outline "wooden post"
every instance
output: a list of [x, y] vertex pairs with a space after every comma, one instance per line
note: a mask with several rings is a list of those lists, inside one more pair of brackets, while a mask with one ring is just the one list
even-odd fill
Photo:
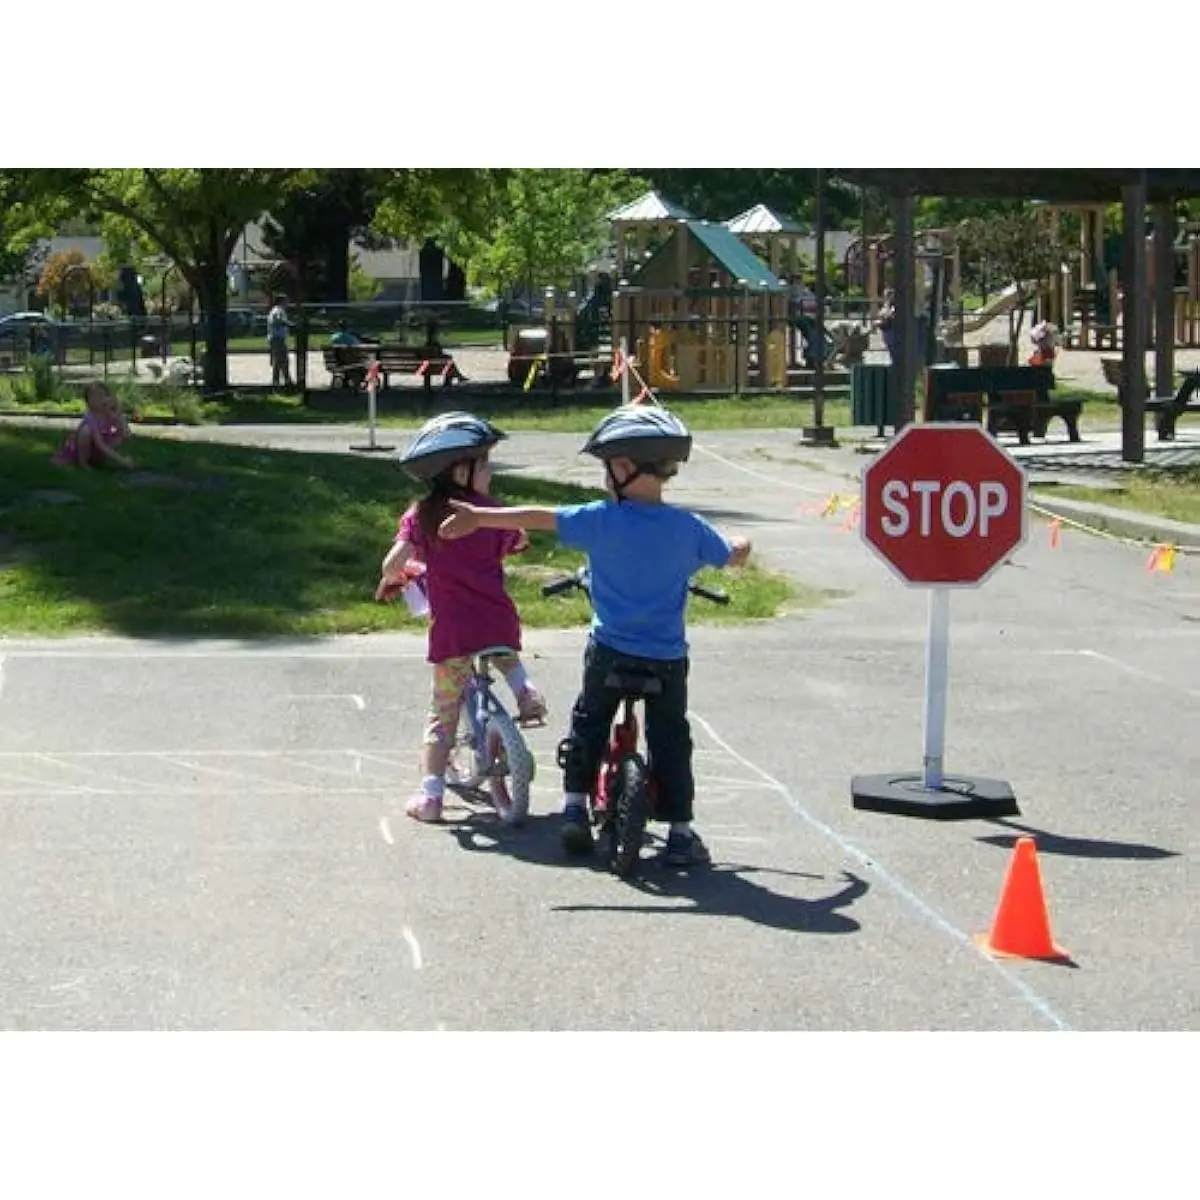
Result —
[[891, 195], [891, 203], [895, 236], [894, 248], [895, 332], [896, 358], [891, 369], [891, 386], [898, 399], [897, 433], [914, 419], [914, 408], [916, 348], [916, 325], [913, 306], [914, 295], [913, 196], [906, 191]]
[[1154, 265], [1155, 389], [1155, 396], [1174, 395], [1174, 353], [1175, 349], [1174, 308], [1174, 202], [1169, 200], [1156, 203], [1153, 208], [1155, 260]]
[[1145, 376], [1145, 306], [1138, 301], [1145, 298], [1146, 263], [1145, 258], [1145, 214], [1146, 188], [1144, 173], [1137, 184], [1122, 186], [1122, 211], [1125, 272], [1124, 277], [1125, 302], [1122, 307], [1122, 349], [1125, 401], [1122, 413], [1122, 457], [1125, 462], [1144, 462], [1146, 381]]

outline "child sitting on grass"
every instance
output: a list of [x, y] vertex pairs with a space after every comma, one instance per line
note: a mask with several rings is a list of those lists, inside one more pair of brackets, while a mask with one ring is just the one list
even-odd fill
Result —
[[123, 416], [119, 400], [102, 383], [94, 382], [87, 385], [84, 390], [86, 411], [79, 424], [53, 459], [61, 465], [78, 466], [84, 469], [112, 465], [128, 470], [133, 468], [133, 460], [120, 452], [115, 448], [130, 437], [129, 427]]

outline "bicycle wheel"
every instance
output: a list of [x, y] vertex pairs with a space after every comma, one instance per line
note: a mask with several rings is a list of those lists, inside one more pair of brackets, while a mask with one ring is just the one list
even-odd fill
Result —
[[486, 779], [494, 806], [502, 821], [509, 824], [520, 824], [528, 814], [531, 788], [536, 768], [535, 760], [516, 724], [507, 712], [493, 711], [486, 720], [483, 736], [483, 757], [486, 764]]
[[635, 873], [639, 864], [649, 813], [649, 800], [647, 768], [643, 759], [637, 754], [630, 754], [621, 763], [620, 784], [613, 827], [613, 865], [617, 875], [625, 879]]

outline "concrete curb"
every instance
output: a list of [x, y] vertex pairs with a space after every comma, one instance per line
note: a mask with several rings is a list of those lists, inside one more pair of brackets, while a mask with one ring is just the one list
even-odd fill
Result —
[[1200, 554], [1200, 526], [1171, 519], [1079, 500], [1056, 497], [1036, 490], [1030, 494], [1030, 503], [1045, 511], [1064, 518], [1080, 522], [1114, 534], [1156, 542], [1169, 542], [1177, 546], [1180, 553]]

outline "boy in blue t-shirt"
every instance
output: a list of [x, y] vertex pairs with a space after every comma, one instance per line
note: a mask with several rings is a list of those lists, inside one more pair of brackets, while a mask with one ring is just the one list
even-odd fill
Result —
[[663, 487], [690, 455], [691, 437], [683, 423], [662, 407], [627, 405], [610, 414], [596, 427], [583, 450], [605, 462], [607, 489], [614, 499], [561, 507], [479, 508], [452, 500], [453, 514], [441, 526], [442, 537], [463, 537], [479, 527], [553, 531], [564, 544], [587, 552], [594, 617], [585, 656], [583, 687], [574, 706], [564, 760], [564, 847], [569, 854], [589, 853], [594, 845], [585, 800], [595, 780], [620, 697], [603, 683], [612, 670], [633, 667], [653, 670], [663, 682], [662, 693], [645, 698], [647, 744], [659, 785], [658, 815], [670, 824], [664, 862], [680, 866], [709, 861], [708, 849], [692, 828], [694, 788], [690, 726], [687, 717], [688, 647], [685, 634], [685, 614], [690, 578], [703, 567], [741, 566], [751, 553], [746, 538], [727, 539], [701, 517], [663, 502]]

